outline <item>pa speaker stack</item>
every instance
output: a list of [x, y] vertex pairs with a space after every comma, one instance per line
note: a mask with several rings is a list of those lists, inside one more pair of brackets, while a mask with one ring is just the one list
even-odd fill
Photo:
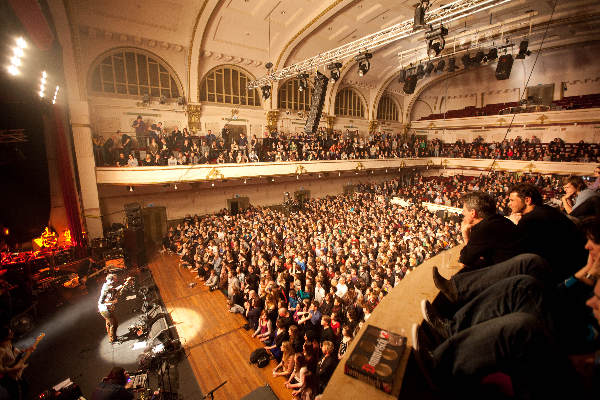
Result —
[[304, 130], [306, 134], [314, 134], [318, 127], [321, 116], [325, 98], [327, 86], [329, 81], [329, 78], [317, 71], [314, 82], [314, 88], [312, 96], [312, 103], [308, 118], [306, 122]]
[[127, 226], [130, 228], [137, 228], [137, 227], [141, 228], [143, 225], [142, 213], [140, 203], [130, 203], [125, 205], [125, 210], [127, 221]]

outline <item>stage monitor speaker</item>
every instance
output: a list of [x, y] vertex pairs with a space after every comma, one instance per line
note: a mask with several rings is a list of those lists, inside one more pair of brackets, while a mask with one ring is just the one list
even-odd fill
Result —
[[512, 68], [514, 60], [512, 54], [507, 54], [499, 57], [499, 58], [495, 74], [497, 80], [504, 80], [509, 79]]
[[409, 94], [413, 94], [415, 90], [418, 78], [417, 75], [412, 75], [407, 77], [406, 78], [403, 88], [404, 93]]
[[242, 400], [277, 400], [278, 398], [268, 384], [258, 388], [242, 398]]
[[152, 325], [150, 329], [148, 337], [149, 339], [148, 343], [152, 343], [156, 340], [163, 342], [169, 339], [169, 327], [166, 319], [167, 318], [163, 317], [156, 320]]
[[314, 81], [314, 87], [312, 97], [312, 103], [308, 118], [306, 122], [304, 130], [306, 134], [314, 134], [318, 127], [320, 120], [324, 103], [329, 78], [317, 71]]

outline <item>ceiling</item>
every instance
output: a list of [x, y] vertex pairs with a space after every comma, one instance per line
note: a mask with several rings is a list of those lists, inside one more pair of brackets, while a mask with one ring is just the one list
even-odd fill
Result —
[[[190, 50], [195, 32], [203, 32], [201, 50], [206, 53], [219, 53], [247, 59], [260, 60], [262, 65], [270, 60], [279, 69], [350, 42], [400, 22], [413, 19], [415, 0], [190, 0], [68, 0], [72, 11], [73, 23], [81, 29], [94, 28], [171, 44]], [[550, 0], [513, 0], [505, 4], [450, 23], [446, 51], [459, 47], [475, 47], [484, 43], [497, 42], [508, 37], [515, 41], [527, 34], [531, 23], [530, 49], [535, 50], [535, 44], [540, 42], [555, 2]], [[560, 0], [554, 12], [553, 21], [546, 36], [545, 45], [592, 40], [599, 37], [600, 3], [596, 0]], [[352, 62], [343, 78], [348, 83], [374, 88], [401, 65], [420, 59], [426, 54], [424, 34], [420, 33], [377, 49], [374, 53], [370, 73], [359, 79]], [[432, 0], [432, 10], [446, 3], [450, 0]], [[416, 53], [399, 58], [398, 53], [420, 48]], [[400, 90], [398, 83], [391, 83], [389, 90]]]

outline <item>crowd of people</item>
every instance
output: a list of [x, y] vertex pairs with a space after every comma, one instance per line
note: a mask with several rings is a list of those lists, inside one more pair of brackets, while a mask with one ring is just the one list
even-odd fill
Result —
[[94, 152], [98, 166], [119, 166], [123, 167], [181, 165], [216, 163], [235, 163], [293, 161], [401, 158], [412, 157], [442, 157], [479, 158], [511, 160], [600, 162], [600, 146], [595, 143], [580, 143], [568, 144], [558, 138], [549, 143], [542, 144], [538, 138], [524, 139], [520, 137], [500, 142], [485, 143], [481, 136], [471, 143], [461, 140], [451, 143], [444, 143], [438, 139], [428, 140], [413, 135], [399, 135], [382, 132], [371, 133], [367, 136], [360, 136], [355, 132], [335, 130], [328, 134], [322, 128], [313, 136], [301, 134], [288, 135], [275, 132], [259, 138], [255, 135], [249, 138], [243, 133], [235, 135], [225, 127], [217, 137], [210, 129], [205, 135], [196, 134], [187, 130], [174, 129], [169, 133], [162, 127], [162, 123], [153, 124], [147, 129], [140, 115], [133, 125], [136, 130], [135, 139], [125, 133], [118, 132], [107, 139], [100, 135], [94, 136]]
[[[171, 227], [164, 241], [164, 249], [181, 255], [181, 266], [194, 270], [207, 287], [225, 290], [229, 301], [229, 312], [241, 312], [248, 321], [247, 328], [265, 343], [265, 348], [279, 364], [273, 371], [274, 376], [282, 376], [296, 398], [311, 399], [325, 387], [337, 363], [343, 356], [350, 342], [384, 296], [412, 270], [424, 261], [464, 240], [468, 244], [461, 254], [461, 262], [472, 268], [481, 268], [522, 253], [511, 246], [518, 241], [498, 236], [482, 244], [477, 237], [478, 230], [489, 224], [485, 218], [497, 216], [491, 224], [500, 224], [508, 232], [528, 219], [524, 210], [519, 221], [510, 188], [524, 183], [539, 190], [539, 200], [561, 202], [564, 183], [556, 177], [544, 177], [534, 174], [497, 173], [478, 177], [421, 177], [360, 185], [355, 193], [310, 200], [297, 212], [278, 211], [270, 208], [251, 208], [233, 216], [224, 210], [220, 214], [190, 217], [176, 227]], [[480, 198], [465, 200], [465, 193], [475, 193], [493, 200], [486, 211], [473, 214], [461, 224], [461, 217], [451, 214], [441, 216], [426, 209], [420, 202], [431, 202], [476, 209]], [[544, 249], [551, 248], [541, 255], [552, 259], [553, 265], [564, 260], [577, 261], [574, 253], [563, 254], [558, 240], [543, 242], [550, 237], [547, 233], [534, 242]], [[392, 196], [404, 199], [408, 207], [389, 203]], [[578, 236], [572, 230], [563, 232], [572, 243]], [[513, 222], [497, 213], [496, 199], [504, 216], [511, 216]], [[530, 245], [527, 250], [537, 254], [543, 251]], [[580, 208], [573, 203], [572, 211]], [[465, 233], [465, 223], [468, 227], [470, 233]]]

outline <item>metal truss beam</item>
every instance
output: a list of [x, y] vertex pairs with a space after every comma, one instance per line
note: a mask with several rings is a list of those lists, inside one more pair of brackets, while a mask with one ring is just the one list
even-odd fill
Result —
[[[280, 80], [295, 76], [302, 72], [310, 72], [320, 66], [336, 61], [340, 61], [346, 58], [357, 55], [361, 52], [370, 51], [398, 40], [423, 32], [424, 28], [413, 30], [413, 20], [409, 19], [334, 49], [325, 52], [277, 71], [273, 71], [269, 74], [249, 83], [247, 88], [252, 89], [267, 85], [271, 82]], [[428, 12], [425, 15], [425, 21], [427, 25], [447, 23], [504, 3], [510, 2], [512, 0], [458, 0]]]

